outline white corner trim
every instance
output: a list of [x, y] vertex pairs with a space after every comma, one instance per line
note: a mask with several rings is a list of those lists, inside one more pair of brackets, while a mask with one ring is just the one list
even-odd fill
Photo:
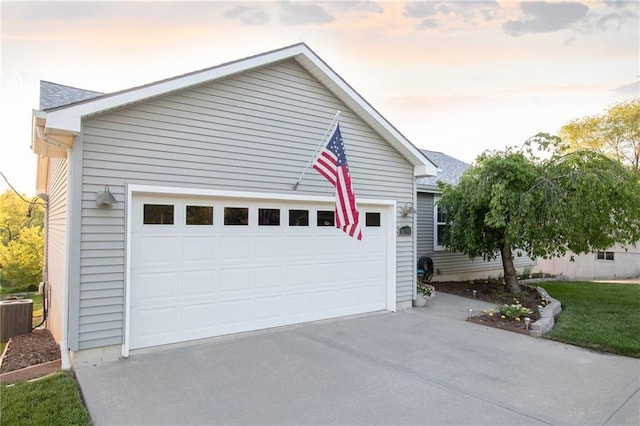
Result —
[[[173, 195], [207, 196], [225, 198], [238, 198], [258, 200], [274, 200], [295, 201], [318, 202], [335, 202], [335, 196], [306, 195], [291, 193], [271, 193], [239, 191], [217, 190], [195, 188], [143, 185], [133, 184], [128, 186], [128, 194], [137, 193], [167, 195]], [[383, 199], [357, 198], [358, 205], [382, 205], [386, 206], [395, 205], [395, 200]]]
[[387, 217], [389, 218], [387, 228], [387, 250], [389, 261], [388, 260], [387, 277], [387, 309], [391, 312], [396, 312], [397, 308], [397, 297], [396, 292], [397, 284], [396, 280], [397, 270], [397, 254], [396, 250], [397, 242], [397, 235], [396, 231], [397, 221], [396, 213], [397, 209], [397, 204], [395, 200], [387, 207]]
[[125, 206], [126, 226], [125, 232], [126, 244], [125, 275], [125, 295], [124, 306], [125, 310], [124, 321], [124, 342], [122, 346], [122, 358], [128, 358], [130, 350], [130, 320], [131, 288], [131, 222], [132, 218], [131, 216], [133, 192], [131, 188], [132, 185], [128, 185], [126, 191], [126, 202]]

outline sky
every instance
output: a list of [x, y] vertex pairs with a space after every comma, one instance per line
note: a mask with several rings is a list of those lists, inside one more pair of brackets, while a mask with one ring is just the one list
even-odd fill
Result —
[[[40, 79], [98, 92], [114, 92], [302, 42], [307, 45], [418, 148], [440, 151], [469, 163], [484, 151], [519, 145], [538, 132], [556, 133], [562, 125], [582, 116], [602, 114], [615, 103], [640, 97], [640, 1], [590, 0], [566, 1], [320, 1], [94, 2], [25, 1], [9, 2], [2, 0], [0, 7], [0, 103], [0, 169], [18, 191], [27, 195], [35, 194], [36, 156], [30, 149], [32, 111], [38, 108]], [[9, 187], [0, 179], [0, 193]]]

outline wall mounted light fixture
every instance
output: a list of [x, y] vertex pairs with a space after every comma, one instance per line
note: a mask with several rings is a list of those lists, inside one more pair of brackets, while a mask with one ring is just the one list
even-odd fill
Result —
[[410, 214], [416, 214], [417, 212], [413, 206], [413, 203], [411, 202], [407, 202], [403, 208], [402, 211], [402, 216], [406, 217], [407, 216]]
[[97, 193], [96, 203], [97, 207], [102, 208], [110, 208], [113, 204], [118, 202], [114, 196], [110, 191], [108, 185], [105, 185], [104, 191]]

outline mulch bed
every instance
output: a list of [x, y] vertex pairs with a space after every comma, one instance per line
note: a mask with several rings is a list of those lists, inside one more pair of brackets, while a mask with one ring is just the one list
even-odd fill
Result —
[[[433, 282], [429, 283], [439, 291], [464, 297], [474, 298], [474, 289], [476, 299], [481, 300], [498, 305], [507, 304], [511, 305], [517, 302], [533, 311], [529, 316], [532, 323], [539, 319], [538, 306], [542, 305], [546, 303], [536, 289], [526, 286], [521, 286], [523, 292], [516, 297], [507, 291], [506, 285], [496, 280], [473, 280], [471, 281], [453, 281]], [[470, 316], [467, 320], [475, 323], [524, 334], [529, 334], [523, 321], [517, 321], [508, 318], [502, 319], [497, 309], [492, 315], [484, 312], [477, 315]]]
[[0, 369], [0, 374], [9, 372], [44, 363], [60, 359], [61, 357], [59, 345], [55, 341], [49, 330], [35, 330], [28, 334], [12, 337], [7, 347]]

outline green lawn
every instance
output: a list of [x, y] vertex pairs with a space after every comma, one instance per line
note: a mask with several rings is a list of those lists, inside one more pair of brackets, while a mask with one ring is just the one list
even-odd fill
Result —
[[44, 425], [53, 426], [58, 425], [62, 426], [69, 425], [91, 425], [92, 423], [87, 411], [83, 404], [78, 385], [72, 373], [61, 371], [51, 376], [32, 382], [19, 382], [14, 385], [2, 385], [0, 392], [0, 422], [3, 426], [22, 425]]
[[640, 357], [640, 285], [584, 282], [552, 281], [539, 284], [554, 298], [561, 302], [563, 310], [556, 320], [556, 324], [552, 331], [545, 336], [551, 339], [581, 346], [601, 351], [634, 357]]
[[30, 295], [29, 298], [33, 300], [33, 312], [32, 316], [33, 320], [33, 326], [37, 326], [42, 321], [43, 309], [42, 294], [36, 294]]

